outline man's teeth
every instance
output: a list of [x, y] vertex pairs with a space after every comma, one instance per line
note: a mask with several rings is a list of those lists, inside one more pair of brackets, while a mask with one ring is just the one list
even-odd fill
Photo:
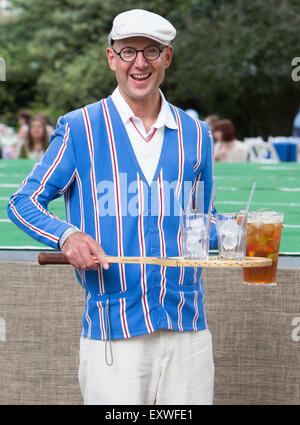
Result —
[[149, 77], [150, 76], [150, 72], [149, 74], [137, 75], [133, 75], [131, 76], [135, 79], [145, 79]]

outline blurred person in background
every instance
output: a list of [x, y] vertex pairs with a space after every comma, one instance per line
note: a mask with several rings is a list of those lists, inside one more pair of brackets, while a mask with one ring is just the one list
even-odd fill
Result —
[[19, 140], [25, 142], [26, 138], [28, 134], [29, 127], [29, 123], [31, 115], [29, 111], [25, 110], [20, 110], [18, 113], [18, 117], [19, 127], [18, 136]]
[[248, 159], [248, 149], [244, 143], [236, 139], [235, 129], [231, 120], [225, 119], [217, 122], [214, 128], [214, 136], [216, 140], [214, 147], [215, 161], [232, 162], [246, 162]]
[[49, 116], [43, 113], [38, 114], [43, 118], [46, 124], [47, 130], [49, 137], [49, 139], [52, 133], [55, 129], [55, 128], [54, 124]]
[[209, 115], [203, 120], [206, 122], [207, 122], [212, 132], [214, 140], [214, 144], [215, 143], [218, 141], [215, 136], [214, 132], [215, 128], [215, 126], [220, 119], [218, 115]]
[[49, 133], [47, 127], [46, 122], [44, 118], [40, 113], [30, 118], [29, 123], [28, 133], [26, 137], [25, 142], [22, 148], [20, 157], [35, 160], [40, 160], [44, 154], [49, 144]]
[[13, 127], [7, 125], [3, 123], [0, 123], [0, 157], [4, 159], [13, 159], [18, 158], [20, 150], [20, 142], [18, 136]]

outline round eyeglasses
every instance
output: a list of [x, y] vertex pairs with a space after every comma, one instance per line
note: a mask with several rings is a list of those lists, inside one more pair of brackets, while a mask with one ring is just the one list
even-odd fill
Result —
[[123, 61], [127, 62], [131, 62], [135, 60], [138, 54], [138, 52], [142, 52], [144, 58], [149, 61], [153, 61], [159, 58], [159, 57], [163, 51], [164, 47], [162, 48], [157, 47], [159, 46], [152, 45], [148, 46], [143, 49], [138, 50], [132, 47], [126, 47], [122, 48], [119, 52], [117, 52], [112, 48], [115, 54], [119, 56]]

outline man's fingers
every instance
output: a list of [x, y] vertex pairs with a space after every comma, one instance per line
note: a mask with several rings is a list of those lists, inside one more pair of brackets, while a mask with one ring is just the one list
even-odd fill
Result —
[[106, 254], [105, 252], [99, 243], [97, 243], [94, 239], [90, 237], [88, 240], [90, 251], [95, 259], [98, 260], [99, 263], [106, 271], [109, 267], [109, 265], [106, 258]]
[[109, 262], [108, 264], [106, 257], [106, 254], [102, 248], [98, 246], [96, 250], [92, 252], [95, 258], [105, 270], [108, 270], [109, 266]]
[[100, 244], [95, 241], [90, 235], [79, 232], [77, 232], [70, 235], [65, 242], [62, 248], [62, 253], [66, 256], [68, 260], [73, 266], [82, 270], [96, 270], [100, 265], [95, 263], [94, 256], [103, 268], [107, 270], [110, 267], [106, 259], [106, 255]]
[[83, 263], [81, 269], [84, 270], [97, 270], [98, 267], [94, 260], [92, 253], [91, 254], [90, 249], [87, 249], [81, 252]]

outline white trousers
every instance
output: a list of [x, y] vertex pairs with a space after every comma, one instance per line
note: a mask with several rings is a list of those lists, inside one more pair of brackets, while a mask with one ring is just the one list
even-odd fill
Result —
[[80, 348], [79, 383], [85, 404], [110, 405], [152, 405], [157, 404], [172, 405], [202, 405], [213, 404], [213, 391], [214, 369], [212, 349], [212, 337], [209, 330], [186, 332], [179, 332], [162, 329], [153, 333], [139, 336], [128, 339], [112, 340], [113, 364], [109, 367], [105, 360], [105, 342], [81, 337]]

